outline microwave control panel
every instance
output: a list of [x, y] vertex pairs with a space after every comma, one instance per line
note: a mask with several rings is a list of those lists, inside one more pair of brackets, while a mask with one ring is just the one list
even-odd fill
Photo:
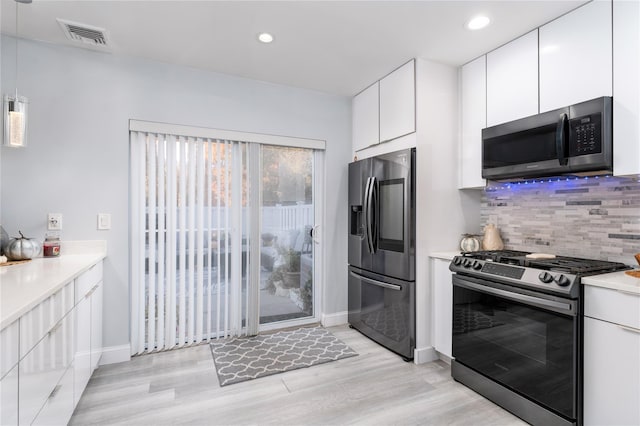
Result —
[[600, 113], [576, 118], [570, 120], [570, 156], [575, 156], [599, 153], [602, 152], [601, 123], [601, 115]]

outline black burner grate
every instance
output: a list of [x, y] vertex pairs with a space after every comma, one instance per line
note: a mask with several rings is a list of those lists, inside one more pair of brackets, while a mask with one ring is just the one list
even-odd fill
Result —
[[630, 268], [622, 263], [587, 259], [564, 257], [557, 257], [553, 259], [538, 259], [534, 260], [528, 259], [524, 266], [567, 273], [583, 276], [611, 272], [628, 269]]
[[529, 259], [525, 257], [529, 252], [510, 250], [497, 250], [493, 251], [482, 251], [463, 253], [463, 256], [474, 259], [487, 260], [499, 263], [515, 265], [567, 273], [580, 276], [584, 276], [630, 269], [628, 266], [622, 263], [560, 256], [552, 259]]

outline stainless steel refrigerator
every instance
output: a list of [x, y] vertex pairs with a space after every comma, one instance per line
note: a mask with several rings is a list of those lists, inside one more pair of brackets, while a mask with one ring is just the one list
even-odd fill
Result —
[[415, 346], [415, 161], [416, 149], [408, 149], [361, 160], [349, 164], [349, 229], [348, 252], [349, 271], [348, 284], [348, 321], [351, 326], [378, 343], [397, 353], [407, 360], [412, 359]]

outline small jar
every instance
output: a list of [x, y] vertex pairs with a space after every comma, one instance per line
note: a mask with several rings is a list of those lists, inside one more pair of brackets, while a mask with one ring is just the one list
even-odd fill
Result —
[[43, 244], [43, 257], [56, 257], [60, 255], [60, 239], [59, 235], [55, 234], [48, 234], [45, 236], [45, 240]]

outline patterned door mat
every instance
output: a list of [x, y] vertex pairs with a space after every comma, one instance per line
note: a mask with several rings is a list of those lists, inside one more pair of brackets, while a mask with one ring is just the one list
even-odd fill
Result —
[[211, 349], [220, 385], [223, 386], [296, 369], [304, 368], [345, 358], [356, 356], [357, 353], [327, 330], [321, 327], [313, 327], [279, 332], [272, 334], [227, 339], [210, 343]]

